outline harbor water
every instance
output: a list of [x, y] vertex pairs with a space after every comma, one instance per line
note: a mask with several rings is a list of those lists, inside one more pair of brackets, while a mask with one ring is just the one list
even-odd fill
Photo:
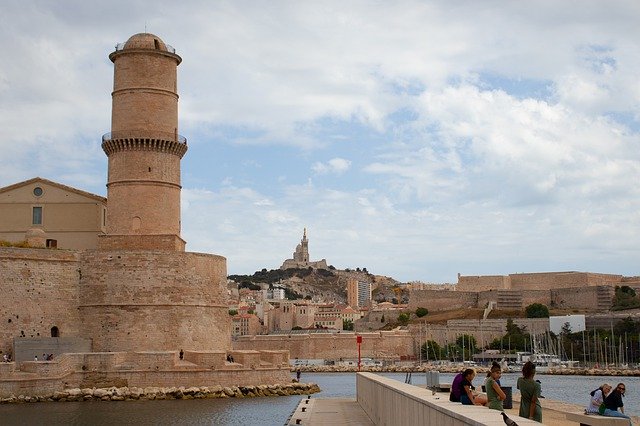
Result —
[[[185, 400], [98, 402], [64, 402], [9, 404], [0, 405], [0, 425], [138, 425], [284, 425], [303, 395], [282, 397], [244, 398]], [[606, 382], [614, 385], [621, 381], [626, 384], [627, 394], [624, 400], [625, 412], [632, 415], [640, 415], [640, 377], [563, 376], [555, 375], [536, 375], [542, 383], [542, 394], [547, 398], [582, 405], [587, 405], [589, 392]], [[302, 381], [318, 383], [323, 392], [311, 396], [312, 398], [355, 397], [355, 373], [303, 373]], [[504, 373], [502, 379], [502, 386], [515, 386], [518, 373]], [[426, 387], [426, 373], [412, 373], [411, 384]], [[407, 379], [405, 373], [380, 373], [403, 382]], [[440, 375], [440, 383], [451, 383], [454, 374], [444, 373]], [[481, 386], [483, 378], [479, 374], [473, 382], [477, 387]]]

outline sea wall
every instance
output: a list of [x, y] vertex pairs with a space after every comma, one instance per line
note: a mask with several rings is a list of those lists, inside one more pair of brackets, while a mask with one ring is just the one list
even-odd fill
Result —
[[[235, 350], [281, 350], [288, 351], [291, 359], [325, 359], [330, 360], [353, 359], [358, 357], [358, 347], [355, 333], [342, 332], [329, 334], [300, 334], [241, 336], [232, 343]], [[400, 357], [414, 356], [413, 335], [407, 331], [381, 331], [369, 333], [357, 333], [362, 337], [361, 356], [379, 359], [396, 359]]]
[[[51, 395], [69, 388], [150, 387], [237, 386], [255, 386], [290, 382], [288, 355], [285, 351], [232, 351], [228, 353], [222, 352], [184, 352], [182, 360], [177, 352], [150, 352], [78, 353], [61, 355], [53, 361], [28, 361], [20, 363], [0, 363], [0, 397], [7, 398], [13, 395]], [[233, 362], [227, 360], [226, 355], [233, 357]]]

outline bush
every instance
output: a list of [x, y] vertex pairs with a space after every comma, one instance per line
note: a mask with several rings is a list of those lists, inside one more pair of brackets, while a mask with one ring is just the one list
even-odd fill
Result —
[[547, 306], [539, 303], [534, 303], [528, 306], [527, 306], [525, 310], [527, 318], [549, 318], [549, 310]]
[[410, 315], [406, 313], [400, 313], [398, 317], [398, 322], [403, 326], [408, 324], [410, 319]]
[[415, 312], [416, 316], [420, 318], [426, 316], [428, 313], [428, 309], [427, 309], [423, 307], [418, 307]]

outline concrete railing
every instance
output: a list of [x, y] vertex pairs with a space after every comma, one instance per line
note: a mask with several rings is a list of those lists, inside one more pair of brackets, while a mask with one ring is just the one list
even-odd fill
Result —
[[[495, 425], [504, 424], [500, 412], [480, 406], [469, 406], [449, 401], [447, 393], [438, 393], [434, 395], [431, 390], [404, 383], [372, 373], [358, 373], [356, 378], [357, 400], [359, 404], [375, 425], [417, 425], [421, 424], [454, 426], [465, 425]], [[535, 421], [509, 415], [519, 425], [541, 425]]]

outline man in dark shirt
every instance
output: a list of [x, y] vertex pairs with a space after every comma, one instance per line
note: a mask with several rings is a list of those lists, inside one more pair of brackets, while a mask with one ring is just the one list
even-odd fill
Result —
[[[630, 419], [628, 415], [624, 414], [624, 411], [622, 397], [624, 395], [626, 388], [623, 383], [619, 383], [613, 391], [604, 399], [605, 409], [603, 415], [613, 417], [620, 417]], [[620, 408], [620, 411], [617, 409]], [[630, 423], [631, 426], [631, 420]]]

